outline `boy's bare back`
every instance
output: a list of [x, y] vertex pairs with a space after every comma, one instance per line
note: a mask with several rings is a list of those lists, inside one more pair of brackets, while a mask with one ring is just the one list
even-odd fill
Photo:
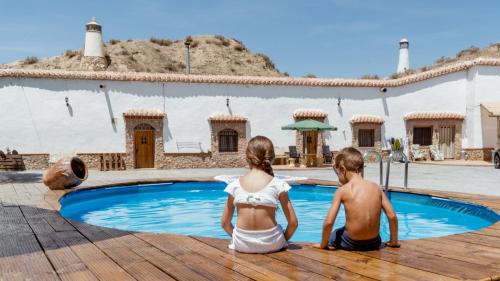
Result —
[[356, 240], [367, 240], [379, 236], [380, 218], [382, 207], [382, 192], [379, 186], [372, 182], [360, 179], [351, 181], [339, 188], [337, 192], [341, 192], [341, 200], [344, 206], [346, 218], [346, 231], [349, 237]]

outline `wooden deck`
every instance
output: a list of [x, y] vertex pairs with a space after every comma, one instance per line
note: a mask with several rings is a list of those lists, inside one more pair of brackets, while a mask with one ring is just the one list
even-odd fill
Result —
[[[256, 255], [236, 253], [227, 249], [227, 240], [210, 238], [148, 233], [133, 233], [89, 225], [67, 220], [60, 216], [58, 200], [65, 191], [50, 191], [39, 183], [0, 184], [0, 280], [183, 280], [363, 280], [451, 280], [462, 279], [485, 280], [500, 280], [500, 222], [479, 231], [439, 238], [403, 241], [400, 249], [386, 249], [371, 252], [325, 251], [314, 249], [308, 244], [302, 243], [292, 244], [288, 250], [266, 255]], [[496, 197], [413, 190], [419, 192], [471, 201], [488, 206], [500, 212], [500, 199]]]

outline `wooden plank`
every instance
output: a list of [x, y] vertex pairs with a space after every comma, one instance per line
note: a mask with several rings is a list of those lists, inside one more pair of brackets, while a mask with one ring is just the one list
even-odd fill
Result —
[[228, 241], [220, 239], [204, 237], [194, 237], [198, 240], [220, 250], [234, 255], [239, 258], [247, 260], [247, 261], [267, 268], [273, 271], [286, 276], [291, 274], [299, 269], [306, 270], [331, 279], [340, 280], [374, 280], [363, 276], [334, 266], [328, 265], [300, 256], [291, 254], [289, 251], [281, 251], [276, 253], [265, 255], [252, 255], [239, 253], [228, 249], [227, 247]]
[[404, 243], [401, 249], [389, 249], [381, 251], [357, 252], [361, 255], [363, 255], [402, 265], [424, 271], [428, 271], [437, 274], [459, 279], [475, 279], [488, 275], [494, 274], [497, 271], [491, 266], [486, 266], [468, 262], [450, 257], [445, 257], [432, 253], [426, 253], [425, 249], [416, 249]]
[[[180, 260], [191, 269], [195, 271], [209, 279], [213, 279], [218, 280], [222, 279], [241, 280], [249, 280], [249, 278], [240, 273], [241, 270], [239, 266], [235, 266], [232, 270], [220, 264], [218, 260], [212, 260], [200, 255], [196, 252], [192, 251], [185, 245], [179, 245], [168, 240], [175, 235], [164, 234], [160, 235], [151, 233], [137, 233], [135, 236]], [[237, 265], [239, 264], [229, 261], [227, 261], [233, 265]]]
[[91, 272], [64, 241], [58, 238], [53, 228], [41, 217], [37, 217], [33, 218], [28, 218], [28, 223], [36, 235], [39, 242], [43, 249], [45, 254], [52, 264], [61, 280], [98, 280], [96, 276]]
[[[72, 225], [76, 227], [81, 233], [108, 256], [135, 278], [138, 280], [174, 280], [173, 278], [150, 263], [142, 257], [134, 252], [125, 245], [116, 240], [114, 235], [110, 235], [110, 233], [102, 231], [104, 228], [76, 222], [72, 222]], [[126, 234], [118, 234], [118, 236], [124, 235]]]
[[7, 235], [4, 234], [0, 235], [0, 264], [2, 265], [0, 268], [0, 280], [9, 280], [9, 278], [16, 278], [36, 280], [59, 280], [59, 279], [38, 243], [33, 233], [18, 233]]
[[474, 233], [465, 233], [461, 234], [448, 236], [446, 236], [447, 239], [464, 242], [475, 244], [482, 245], [494, 248], [500, 248], [500, 237], [491, 236], [478, 234]]
[[244, 270], [241, 273], [253, 279], [264, 280], [272, 280], [288, 278], [292, 280], [322, 280], [329, 279], [318, 274], [299, 268], [292, 268], [287, 264], [262, 255], [236, 253], [227, 249], [227, 243], [225, 249], [222, 250], [218, 248], [191, 237], [181, 236], [177, 236], [168, 238], [168, 240], [178, 244], [190, 245], [190, 249], [191, 249], [210, 259], [218, 261], [223, 265], [229, 266], [229, 268], [233, 268], [240, 267]]
[[65, 244], [69, 246], [82, 262], [96, 275], [99, 280], [115, 280], [119, 281], [136, 280], [100, 250], [93, 244], [86, 239], [79, 233], [75, 231], [65, 231], [63, 232], [56, 232], [57, 238], [62, 240]]
[[416, 269], [395, 263], [389, 262], [382, 260], [365, 256], [355, 252], [340, 250], [324, 251], [326, 250], [313, 249], [309, 245], [300, 243], [301, 249], [288, 249], [291, 253], [306, 257], [329, 265], [336, 266], [355, 273], [371, 278], [381, 280], [457, 280], [453, 278], [433, 273]]
[[[178, 280], [208, 280], [208, 279], [187, 267], [185, 264], [148, 243], [127, 232], [114, 229], [103, 228], [103, 231], [115, 236], [115, 240], [119, 241], [121, 244], [126, 245], [133, 251], [154, 265]], [[117, 233], [122, 235], [117, 235]]]

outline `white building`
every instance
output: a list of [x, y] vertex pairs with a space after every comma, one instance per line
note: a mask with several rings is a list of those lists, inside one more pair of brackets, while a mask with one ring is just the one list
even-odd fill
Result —
[[24, 154], [27, 168], [42, 168], [61, 156], [78, 154], [92, 167], [97, 168], [102, 157], [109, 153], [121, 157], [128, 168], [155, 167], [159, 168], [188, 167], [240, 166], [245, 165], [243, 157], [246, 141], [257, 134], [270, 137], [279, 151], [288, 151], [289, 146], [296, 146], [300, 152], [303, 146], [302, 135], [292, 131], [284, 131], [280, 128], [297, 120], [310, 118], [326, 122], [337, 127], [338, 131], [306, 134], [308, 151], [321, 156], [325, 144], [333, 151], [351, 145], [363, 150], [372, 149], [382, 151], [391, 147], [387, 140], [393, 138], [407, 138], [410, 144], [420, 144], [426, 150], [430, 144], [438, 145], [447, 158], [459, 159], [465, 152], [470, 159], [491, 160], [491, 150], [499, 145], [498, 106], [500, 102], [500, 59], [480, 59], [456, 64], [397, 79], [369, 80], [213, 76], [85, 71], [0, 69], [0, 148], [10, 147]]

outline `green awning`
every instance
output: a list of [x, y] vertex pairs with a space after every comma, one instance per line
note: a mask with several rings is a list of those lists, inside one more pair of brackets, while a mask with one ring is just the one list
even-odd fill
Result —
[[282, 126], [282, 130], [289, 130], [308, 131], [336, 131], [337, 129], [336, 127], [329, 125], [325, 123], [310, 119], [306, 119], [308, 120], [303, 120], [295, 123], [284, 126]]

